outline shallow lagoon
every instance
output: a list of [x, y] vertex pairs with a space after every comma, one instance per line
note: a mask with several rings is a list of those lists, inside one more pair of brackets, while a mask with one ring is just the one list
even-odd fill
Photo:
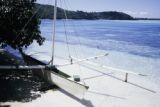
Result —
[[[149, 75], [148, 80], [160, 86], [160, 78], [159, 80], [160, 73], [159, 69], [160, 63], [160, 21], [142, 21], [144, 20], [135, 21], [101, 20], [92, 20], [94, 21], [86, 20], [69, 20], [66, 22], [63, 20], [58, 20], [56, 24], [57, 24], [56, 33], [55, 56], [64, 60], [69, 59], [69, 55], [79, 58], [84, 58], [104, 53], [108, 52], [110, 55], [105, 58], [101, 58], [94, 61], [102, 64], [113, 67], [141, 73], [148, 74]], [[43, 46], [39, 47], [34, 43], [27, 51], [34, 53], [41, 52], [41, 57], [38, 56], [36, 57], [46, 62], [50, 62], [51, 50], [51, 43], [53, 31], [53, 25], [52, 20], [42, 20], [40, 28], [43, 36], [46, 37], [46, 41]]]

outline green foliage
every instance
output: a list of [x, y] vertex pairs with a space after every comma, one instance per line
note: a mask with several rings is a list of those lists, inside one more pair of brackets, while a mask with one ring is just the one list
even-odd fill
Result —
[[118, 12], [112, 11], [109, 12], [100, 12], [98, 16], [100, 19], [104, 19], [117, 20], [117, 19], [120, 20], [131, 20], [134, 18], [129, 15], [122, 12]]
[[35, 14], [35, 6], [34, 2], [37, 0], [0, 0], [0, 44], [1, 46], [5, 46], [10, 45], [12, 48], [22, 50], [24, 46], [25, 47], [27, 48], [34, 40], [40, 45], [43, 43], [44, 39], [45, 38], [41, 37], [39, 27], [40, 21], [37, 17], [37, 14]]
[[[132, 20], [135, 19], [131, 16], [127, 14], [120, 12], [113, 11], [107, 12], [89, 12], [77, 11], [73, 11], [65, 10], [66, 12], [68, 20], [69, 19], [84, 19], [93, 20], [100, 19], [115, 20]], [[38, 12], [38, 16], [42, 19], [53, 19], [54, 10], [54, 6], [48, 5], [46, 5], [36, 4], [36, 9]], [[60, 19], [65, 19], [64, 10], [65, 9], [59, 8], [57, 8], [57, 18]]]

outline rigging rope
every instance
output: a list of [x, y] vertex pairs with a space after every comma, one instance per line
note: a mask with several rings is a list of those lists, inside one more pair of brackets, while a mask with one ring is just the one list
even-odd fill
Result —
[[[71, 65], [72, 63], [72, 59], [70, 50], [68, 36], [67, 31], [66, 22], [68, 22], [68, 19], [67, 14], [65, 9], [63, 10], [65, 17], [65, 22], [63, 19], [63, 23], [65, 31], [65, 37], [67, 45], [68, 55], [68, 56], [70, 59]], [[60, 0], [61, 4], [62, 6], [62, 0]]]
[[[70, 20], [70, 21], [73, 26], [72, 27], [74, 31], [75, 34], [74, 34], [77, 38], [74, 40], [77, 40], [79, 45], [79, 49], [82, 53], [81, 52], [82, 56], [83, 57], [84, 57], [83, 53], [84, 51], [82, 47], [82, 43], [80, 39], [80, 37], [77, 31], [77, 29], [75, 29], [76, 27], [73, 20]], [[68, 11], [70, 7], [72, 11], [73, 10], [68, 1], [66, 4], [66, 1], [68, 0], [64, 0], [64, 2], [67, 8]], [[73, 35], [73, 34], [70, 35], [74, 36]], [[68, 9], [68, 7], [69, 7], [69, 8]], [[83, 30], [83, 27], [82, 28]], [[85, 31], [85, 30], [84, 29], [84, 31]], [[78, 58], [78, 57], [77, 56], [77, 58]]]
[[[66, 31], [66, 24], [64, 24], [65, 29], [66, 41], [69, 54], [69, 56], [71, 64], [73, 64], [73, 58], [71, 56], [69, 45], [67, 32]], [[79, 39], [77, 39], [79, 43], [79, 47], [80, 45], [81, 46], [81, 42], [77, 33], [75, 29], [75, 25], [73, 28], [74, 28], [74, 33], [76, 33], [76, 37]], [[73, 46], [76, 58], [77, 57], [78, 59], [78, 55], [75, 47]], [[80, 73], [82, 72], [82, 69], [79, 63], [77, 63]], [[68, 21], [67, 18], [68, 18], [67, 15], [66, 11], [64, 8], [64, 12], [65, 16], [67, 22]], [[85, 85], [85, 82], [82, 78], [81, 80]], [[65, 0], [64, 3], [66, 4]], [[60, 0], [61, 2], [62, 4], [62, 1]], [[74, 25], [73, 22], [72, 25]], [[80, 47], [81, 49], [82, 50], [82, 48]], [[83, 51], [81, 51], [82, 52], [83, 54]], [[71, 20], [70, 22], [72, 22]], [[66, 6], [67, 8], [67, 5]], [[69, 9], [68, 8], [68, 10], [69, 10]], [[84, 98], [84, 95], [83, 96]]]

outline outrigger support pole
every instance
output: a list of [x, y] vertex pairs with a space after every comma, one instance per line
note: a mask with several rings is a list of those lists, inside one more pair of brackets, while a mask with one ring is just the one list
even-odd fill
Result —
[[13, 66], [15, 65], [12, 66], [8, 65], [9, 66], [4, 65], [6, 66], [0, 66], [0, 70], [54, 70], [55, 68], [55, 66], [49, 65], [35, 65], [31, 66], [19, 65], [15, 66], [17, 65]]
[[125, 82], [128, 82], [128, 73], [126, 73], [125, 78]]
[[[60, 65], [54, 65], [57, 67], [62, 67], [74, 64], [82, 62], [89, 61], [95, 59], [97, 59], [108, 55], [110, 54], [107, 53], [100, 55], [86, 58], [84, 59], [79, 59], [72, 57], [71, 58], [71, 62], [69, 63], [64, 64]], [[75, 60], [77, 61], [72, 61]]]

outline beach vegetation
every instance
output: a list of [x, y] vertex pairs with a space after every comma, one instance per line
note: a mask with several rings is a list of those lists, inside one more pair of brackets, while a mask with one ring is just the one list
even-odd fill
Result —
[[37, 0], [0, 0], [0, 46], [3, 47], [10, 46], [15, 49], [21, 50], [25, 47], [26, 48], [34, 41], [35, 41], [40, 45], [42, 45], [44, 38], [40, 35], [41, 33], [39, 27], [40, 21], [37, 16], [37, 14], [35, 10], [35, 1]]
[[[125, 13], [121, 12], [114, 11], [98, 12], [89, 12], [79, 11], [75, 11], [65, 10], [61, 8], [57, 8], [57, 19], [80, 19], [95, 20], [101, 19], [108, 20], [133, 20], [135, 19], [131, 16]], [[54, 6], [41, 4], [36, 4], [36, 8], [35, 8], [38, 13], [38, 16], [42, 19], [53, 19], [54, 11]]]

